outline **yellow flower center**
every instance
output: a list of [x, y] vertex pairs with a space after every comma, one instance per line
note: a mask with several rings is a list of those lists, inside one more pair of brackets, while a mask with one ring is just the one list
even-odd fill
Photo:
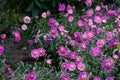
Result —
[[82, 77], [82, 80], [87, 80], [87, 78], [84, 74]]
[[107, 62], [106, 67], [110, 67], [110, 63], [108, 63]]

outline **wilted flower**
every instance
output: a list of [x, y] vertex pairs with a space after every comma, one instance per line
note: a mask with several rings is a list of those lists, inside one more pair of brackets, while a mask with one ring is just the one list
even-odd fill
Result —
[[102, 35], [105, 31], [101, 28], [96, 28], [96, 32], [98, 35]]
[[33, 40], [29, 40], [26, 42], [30, 45], [33, 45]]
[[80, 56], [76, 56], [75, 60], [77, 61], [75, 62], [82, 62], [82, 58]]
[[27, 30], [27, 26], [28, 25], [24, 24], [21, 26], [22, 30]]
[[114, 80], [114, 78], [112, 77], [108, 77], [104, 80]]
[[74, 62], [70, 62], [69, 64], [68, 62], [68, 69], [69, 71], [73, 71], [76, 70], [76, 66]]
[[38, 58], [40, 54], [39, 53], [38, 49], [33, 49], [31, 52], [31, 56], [34, 58]]
[[50, 34], [54, 39], [58, 34], [57, 28], [53, 27], [50, 29]]
[[78, 77], [78, 80], [89, 80], [89, 74], [86, 72], [81, 72]]
[[105, 59], [102, 63], [102, 67], [103, 67], [105, 71], [109, 72], [110, 71], [114, 68], [114, 61], [111, 59]]
[[73, 22], [74, 21], [74, 17], [73, 16], [69, 16], [68, 18], [68, 22]]
[[68, 49], [66, 47], [62, 46], [60, 46], [58, 50], [58, 54], [61, 56], [66, 56], [68, 52]]
[[26, 22], [26, 24], [30, 23], [31, 19], [29, 16], [25, 16], [23, 20], [25, 24]]
[[84, 71], [86, 67], [84, 63], [80, 62], [77, 64], [77, 69], [81, 71]]
[[65, 4], [60, 4], [58, 10], [59, 11], [65, 11]]
[[97, 56], [102, 54], [102, 51], [100, 47], [95, 47], [90, 50], [90, 55], [93, 56]]
[[107, 16], [112, 17], [117, 15], [116, 11], [114, 10], [110, 10], [108, 11], [107, 12]]
[[52, 44], [53, 40], [52, 38], [46, 38], [45, 41], [45, 43], [50, 44]]
[[52, 27], [56, 26], [56, 22], [57, 22], [54, 18], [50, 18], [48, 21], [48, 25]]
[[4, 52], [4, 48], [1, 44], [0, 47], [0, 57]]
[[80, 51], [86, 51], [87, 49], [87, 45], [84, 43], [79, 43], [78, 47]]
[[61, 75], [61, 80], [71, 80], [69, 76], [70, 75], [64, 74]]
[[44, 56], [46, 54], [46, 50], [45, 49], [41, 47], [41, 48], [38, 49], [39, 56]]

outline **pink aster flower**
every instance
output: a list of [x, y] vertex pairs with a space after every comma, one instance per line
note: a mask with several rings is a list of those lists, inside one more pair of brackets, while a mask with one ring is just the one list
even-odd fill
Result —
[[98, 11], [102, 8], [100, 6], [96, 6], [95, 9], [97, 11]]
[[86, 0], [85, 4], [87, 5], [85, 6], [92, 6], [92, 0]]
[[31, 19], [29, 16], [25, 16], [23, 20], [25, 24], [26, 22], [26, 24], [30, 23]]
[[117, 14], [115, 10], [109, 10], [108, 12], [107, 10], [107, 15], [108, 17], [112, 17], [117, 16]]
[[87, 16], [92, 16], [94, 13], [95, 12], [91, 9], [86, 12]]
[[113, 36], [113, 33], [112, 32], [108, 32], [106, 33], [107, 37], [106, 37], [108, 41], [112, 40]]
[[81, 37], [80, 33], [78, 32], [74, 32], [74, 39], [77, 41], [79, 41]]
[[89, 80], [89, 76], [90, 77], [88, 73], [86, 72], [81, 72], [78, 77], [78, 80]]
[[117, 54], [113, 54], [112, 56], [114, 59], [118, 59], [119, 57]]
[[102, 18], [99, 16], [95, 16], [94, 18], [94, 22], [98, 24], [102, 23]]
[[51, 15], [51, 14], [50, 10], [47, 10], [46, 15], [47, 13], [47, 17]]
[[49, 18], [48, 23], [49, 26], [52, 27], [56, 26], [57, 21], [53, 18]]
[[82, 24], [84, 24], [82, 20], [79, 20], [77, 23], [77, 25], [80, 27], [84, 25]]
[[21, 27], [21, 29], [25, 31], [26, 29], [27, 31], [27, 25], [25, 24], [24, 23]]
[[38, 50], [39, 56], [44, 56], [46, 54], [46, 50], [43, 48], [39, 48]]
[[15, 37], [19, 37], [20, 36], [20, 32], [18, 31], [17, 31], [13, 32], [13, 33]]
[[94, 77], [93, 80], [102, 80], [98, 77]]
[[41, 15], [42, 18], [47, 18], [47, 13], [45, 12], [44, 11]]
[[58, 50], [58, 54], [61, 56], [66, 56], [68, 53], [68, 49], [66, 47], [62, 46], [60, 46]]
[[70, 52], [70, 57], [71, 59], [75, 59], [77, 55], [77, 53], [76, 52], [72, 52], [71, 54]]
[[64, 74], [61, 75], [61, 80], [71, 80], [69, 76], [70, 75]]
[[94, 56], [102, 55], [102, 51], [100, 47], [95, 47], [90, 50], [90, 55], [96, 57]]
[[31, 52], [31, 56], [36, 59], [37, 58], [39, 57], [39, 53], [38, 49], [33, 49]]
[[87, 34], [88, 38], [91, 39], [95, 37], [94, 32], [93, 31], [89, 31]]
[[50, 29], [50, 34], [54, 39], [58, 34], [57, 28], [53, 27]]
[[46, 59], [46, 63], [50, 65], [51, 63], [52, 65], [52, 59]]
[[76, 56], [75, 60], [77, 63], [82, 62], [83, 59], [79, 56]]
[[119, 43], [119, 40], [118, 39], [114, 39], [109, 42], [109, 47], [112, 49], [116, 48], [118, 43]]
[[77, 64], [77, 69], [81, 71], [84, 71], [86, 67], [84, 63], [80, 62]]
[[105, 31], [101, 28], [96, 28], [96, 32], [98, 35], [102, 35]]
[[67, 7], [67, 12], [68, 14], [72, 14], [73, 13], [73, 9], [69, 4]]
[[66, 28], [62, 25], [61, 25], [58, 27], [59, 31], [64, 31], [65, 29], [63, 28]]
[[22, 36], [17, 36], [19, 37], [15, 37], [15, 42], [20, 42], [22, 38], [20, 37]]
[[97, 42], [97, 46], [99, 47], [103, 47], [105, 44], [107, 42], [103, 39], [98, 39]]
[[106, 59], [102, 62], [102, 66], [104, 70], [108, 72], [112, 70], [114, 67], [114, 61], [111, 59]]
[[87, 45], [84, 43], [79, 43], [78, 46], [79, 50], [82, 51], [86, 51], [87, 49]]
[[4, 52], [4, 48], [1, 44], [0, 47], [0, 57]]
[[60, 4], [58, 10], [59, 11], [65, 11], [65, 4], [63, 3], [64, 4]]
[[73, 16], [69, 16], [68, 18], [68, 22], [73, 22], [74, 21], [74, 17]]
[[35, 72], [30, 72], [25, 78], [24, 80], [36, 80], [37, 76]]
[[67, 68], [68, 62], [63, 62], [61, 65], [62, 69], [66, 71], [67, 69], [68, 71], [68, 66]]
[[88, 20], [88, 24], [90, 27], [91, 25], [93, 29], [94, 24], [93, 26], [93, 20], [91, 19]]
[[70, 62], [69, 64], [68, 62], [68, 69], [69, 71], [73, 71], [76, 70], [76, 66], [74, 62]]
[[112, 77], [108, 77], [104, 80], [114, 80], [114, 78]]
[[33, 45], [33, 40], [29, 40], [26, 42], [30, 45]]
[[6, 39], [7, 35], [6, 37], [6, 34], [2, 34], [1, 37], [2, 39]]

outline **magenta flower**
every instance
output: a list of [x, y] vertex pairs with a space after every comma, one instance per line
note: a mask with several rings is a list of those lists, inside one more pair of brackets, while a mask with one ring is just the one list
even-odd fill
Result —
[[67, 56], [68, 52], [68, 49], [66, 47], [62, 46], [60, 46], [58, 50], [58, 54], [61, 56], [65, 56], [63, 57]]
[[108, 18], [109, 17], [113, 17], [118, 15], [117, 14], [115, 10], [109, 10], [107, 13]]
[[33, 40], [29, 40], [26, 42], [30, 45], [33, 45]]
[[76, 52], [72, 52], [71, 54], [70, 52], [70, 57], [71, 59], [75, 59], [77, 55], [77, 53]]
[[16, 37], [20, 37], [20, 32], [19, 31], [15, 31], [14, 33], [13, 31], [14, 36]]
[[31, 52], [31, 56], [36, 59], [37, 58], [39, 57], [39, 53], [38, 49], [33, 49]]
[[78, 77], [78, 80], [89, 80], [89, 76], [90, 77], [88, 73], [86, 72], [81, 72]]
[[91, 9], [86, 12], [87, 16], [92, 16], [94, 13], [95, 12]]
[[45, 43], [50, 44], [52, 44], [53, 40], [52, 38], [46, 38], [45, 41]]
[[99, 56], [97, 55], [102, 55], [103, 52], [102, 51], [100, 47], [95, 47], [90, 50], [90, 55], [94, 57]]
[[98, 77], [94, 77], [93, 80], [102, 80]]
[[102, 18], [99, 16], [95, 16], [94, 18], [94, 22], [98, 24], [102, 23]]
[[65, 4], [60, 4], [58, 10], [59, 11], [65, 11]]
[[87, 34], [88, 38], [91, 39], [95, 37], [94, 32], [93, 31], [89, 31]]
[[75, 60], [77, 63], [82, 62], [83, 59], [79, 56], [77, 56], [76, 55]]
[[21, 36], [17, 36], [19, 37], [15, 37], [15, 42], [20, 42], [21, 40]]
[[114, 61], [111, 59], [106, 59], [102, 62], [102, 66], [104, 70], [108, 72], [112, 70], [114, 67]]
[[56, 26], [57, 21], [53, 18], [51, 18], [48, 20], [48, 24], [51, 28], [52, 27]]
[[87, 45], [84, 43], [79, 43], [78, 47], [80, 51], [86, 51], [87, 49]]
[[44, 56], [46, 54], [46, 50], [43, 48], [39, 48], [38, 50], [39, 56]]
[[47, 17], [51, 15], [51, 14], [50, 10], [47, 10], [46, 15], [47, 13]]
[[108, 41], [112, 40], [113, 37], [113, 33], [111, 32], [107, 32], [106, 34], [107, 36], [106, 38]]
[[86, 67], [84, 63], [80, 62], [77, 64], [77, 69], [81, 71], [84, 71]]
[[118, 27], [120, 27], [120, 19], [117, 23]]
[[98, 39], [97, 42], [97, 46], [99, 47], [103, 47], [105, 44], [107, 42], [103, 39]]
[[114, 80], [114, 78], [112, 77], [108, 77], [104, 80]]
[[77, 41], [79, 41], [81, 37], [80, 33], [78, 32], [74, 32], [74, 39]]
[[73, 10], [71, 6], [69, 4], [67, 7], [67, 12], [68, 14], [72, 14], [73, 12]]
[[96, 32], [98, 35], [102, 35], [105, 31], [101, 28], [96, 28]]
[[71, 80], [69, 76], [70, 75], [64, 74], [61, 75], [61, 80]]
[[57, 28], [53, 27], [50, 29], [50, 34], [54, 39], [58, 34]]
[[25, 78], [24, 80], [36, 80], [37, 76], [35, 72], [30, 72]]
[[74, 21], [74, 17], [73, 16], [69, 16], [68, 18], [68, 22], [70, 22], [70, 23]]
[[85, 4], [87, 5], [85, 6], [90, 6], [88, 7], [92, 6], [92, 0], [86, 0]]
[[63, 62], [61, 66], [63, 70], [66, 70], [64, 71], [68, 70], [68, 69], [67, 63], [68, 64], [67, 62]]
[[69, 64], [68, 62], [68, 69], [69, 71], [73, 71], [76, 70], [76, 66], [74, 62], [70, 62]]
[[119, 43], [119, 40], [118, 39], [114, 39], [109, 42], [109, 47], [112, 49], [116, 48], [118, 43]]
[[79, 27], [83, 26], [83, 21], [81, 20], [80, 19], [77, 23], [77, 24]]

